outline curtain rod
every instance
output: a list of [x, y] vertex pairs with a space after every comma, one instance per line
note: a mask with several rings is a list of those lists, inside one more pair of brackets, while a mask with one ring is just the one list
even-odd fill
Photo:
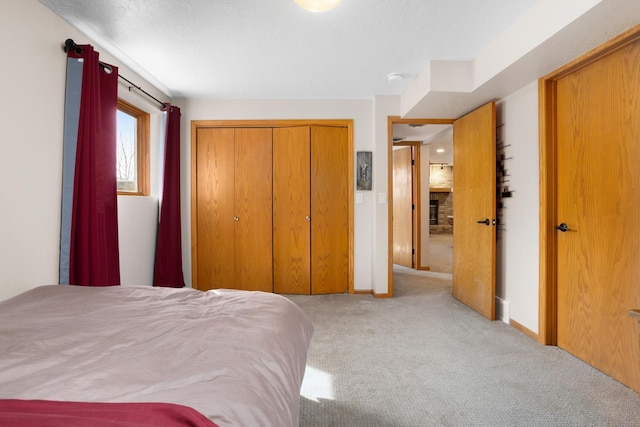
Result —
[[[161, 105], [161, 109], [165, 109], [168, 104], [161, 101], [146, 91], [141, 88], [140, 86], [135, 84], [120, 74], [117, 76], [130, 84], [129, 89], [130, 90], [134, 88]], [[63, 49], [65, 53], [70, 50], [74, 50], [77, 55], [82, 54], [82, 47], [78, 45], [71, 39], [68, 39], [64, 42]]]

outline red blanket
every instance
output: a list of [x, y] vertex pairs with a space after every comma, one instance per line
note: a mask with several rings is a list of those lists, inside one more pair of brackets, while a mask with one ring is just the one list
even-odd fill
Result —
[[189, 407], [175, 404], [161, 403], [101, 403], [34, 400], [0, 399], [0, 425], [7, 427], [78, 427], [82, 426], [101, 427], [141, 427], [145, 426], [188, 427], [217, 427], [217, 425], [195, 410]]

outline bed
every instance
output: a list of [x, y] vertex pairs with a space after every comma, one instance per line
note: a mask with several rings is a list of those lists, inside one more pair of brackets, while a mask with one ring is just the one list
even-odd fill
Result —
[[58, 414], [93, 413], [126, 410], [130, 406], [132, 414], [145, 410], [160, 411], [187, 410], [195, 413], [175, 413], [176, 418], [203, 415], [207, 422], [170, 425], [259, 426], [298, 426], [300, 391], [313, 327], [305, 313], [287, 298], [275, 294], [232, 290], [215, 290], [203, 292], [197, 290], [126, 286], [88, 287], [51, 285], [38, 287], [0, 303], [0, 417], [15, 417], [49, 409]]

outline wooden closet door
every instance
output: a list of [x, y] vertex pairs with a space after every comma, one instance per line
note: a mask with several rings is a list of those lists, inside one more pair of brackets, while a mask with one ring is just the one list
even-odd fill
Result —
[[348, 135], [347, 128], [337, 127], [311, 126], [311, 253], [311, 294], [342, 293], [347, 292], [349, 267], [348, 240], [349, 221], [348, 192], [348, 161]]
[[236, 128], [235, 133], [235, 270], [236, 289], [273, 292], [272, 259], [272, 133], [272, 128]]
[[194, 287], [202, 291], [224, 287], [232, 287], [235, 282], [234, 229], [234, 129], [226, 128], [198, 128], [195, 155], [196, 181], [195, 186], [197, 234], [195, 256]]
[[274, 292], [279, 293], [308, 294], [311, 292], [311, 272], [310, 247], [311, 243], [310, 180], [310, 126], [275, 128], [273, 132], [273, 188], [274, 193], [273, 204]]

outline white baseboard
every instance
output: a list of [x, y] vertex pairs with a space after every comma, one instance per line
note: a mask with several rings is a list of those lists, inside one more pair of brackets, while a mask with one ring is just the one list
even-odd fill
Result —
[[510, 324], [510, 302], [502, 299], [498, 297], [494, 297], [496, 298], [496, 318], [502, 320], [505, 324]]

